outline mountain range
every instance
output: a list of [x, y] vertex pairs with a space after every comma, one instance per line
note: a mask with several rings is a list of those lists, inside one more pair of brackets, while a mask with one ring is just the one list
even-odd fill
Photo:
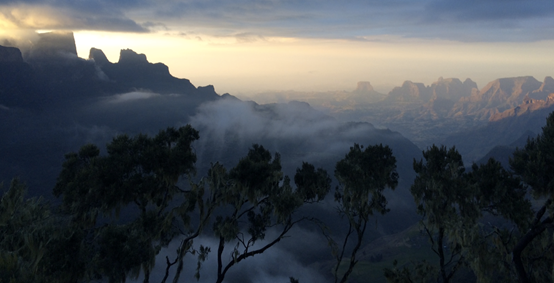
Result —
[[[372, 239], [405, 231], [419, 220], [409, 188], [415, 176], [412, 166], [413, 162], [422, 158], [422, 150], [434, 143], [457, 147], [466, 162], [482, 162], [489, 157], [495, 157], [507, 165], [508, 157], [515, 148], [526, 143], [527, 137], [536, 135], [554, 107], [554, 79], [546, 77], [542, 83], [531, 77], [504, 78], [493, 81], [480, 90], [472, 79], [440, 78], [430, 85], [408, 81], [384, 94], [377, 92], [369, 82], [359, 82], [353, 91], [305, 92], [290, 91], [266, 93], [255, 101], [244, 101], [229, 94], [219, 95], [213, 86], [196, 87], [189, 80], [173, 77], [164, 63], [150, 63], [145, 54], [139, 54], [130, 49], [122, 49], [118, 62], [111, 63], [100, 49], [91, 48], [88, 60], [77, 57], [73, 33], [44, 33], [31, 50], [0, 45], [0, 131], [4, 135], [0, 142], [0, 181], [8, 182], [12, 177], [19, 177], [28, 184], [30, 194], [43, 196], [54, 202], [58, 201], [50, 195], [66, 153], [78, 150], [83, 144], [92, 143], [102, 148], [116, 135], [155, 134], [162, 129], [190, 124], [200, 132], [200, 139], [192, 145], [198, 158], [196, 165], [198, 173], [194, 178], [200, 178], [212, 162], [219, 162], [228, 168], [235, 165], [254, 143], [261, 144], [272, 152], [280, 152], [284, 172], [291, 177], [302, 162], [309, 162], [325, 169], [332, 175], [336, 164], [355, 143], [363, 145], [384, 144], [390, 146], [397, 161], [399, 184], [396, 190], [386, 195], [391, 212], [384, 216], [377, 216], [367, 235]], [[336, 214], [334, 201], [328, 199], [315, 209], [317, 215], [335, 227], [340, 227], [341, 220]], [[301, 252], [305, 268], [313, 268], [314, 261], [329, 257], [328, 252], [304, 244]], [[309, 240], [317, 233], [307, 229], [297, 232], [307, 234]], [[366, 258], [375, 256], [368, 252]]]
[[[197, 167], [201, 173], [212, 162], [219, 161], [228, 166], [233, 166], [252, 144], [258, 143], [273, 151], [282, 153], [285, 172], [292, 175], [302, 161], [309, 161], [332, 172], [336, 163], [354, 143], [367, 144], [385, 143], [391, 146], [402, 163], [399, 167], [403, 187], [401, 203], [411, 199], [407, 187], [414, 175], [411, 166], [412, 159], [420, 156], [420, 149], [399, 133], [384, 129], [378, 129], [368, 122], [343, 122], [314, 109], [308, 103], [298, 102], [263, 104], [242, 101], [228, 94], [218, 95], [213, 86], [195, 87], [189, 80], [172, 77], [165, 64], [148, 62], [146, 55], [137, 53], [129, 49], [122, 49], [118, 63], [109, 62], [102, 50], [91, 48], [88, 60], [76, 57], [73, 33], [42, 34], [33, 50], [21, 51], [15, 48], [0, 46], [0, 74], [12, 74], [12, 77], [0, 76], [0, 129], [9, 139], [0, 140], [0, 147], [4, 153], [0, 158], [0, 179], [7, 181], [17, 175], [30, 182], [30, 192], [48, 195], [62, 164], [64, 153], [76, 150], [86, 143], [105, 144], [116, 134], [126, 133], [131, 135], [139, 133], [154, 134], [161, 129], [190, 123], [200, 131], [201, 138], [195, 146], [198, 157]], [[376, 93], [368, 83], [361, 83], [353, 97]]]

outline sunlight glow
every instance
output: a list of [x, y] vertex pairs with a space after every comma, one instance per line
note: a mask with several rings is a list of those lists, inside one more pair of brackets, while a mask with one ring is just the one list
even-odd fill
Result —
[[[215, 85], [217, 93], [251, 93], [272, 90], [300, 90], [305, 91], [352, 90], [358, 81], [370, 81], [379, 91], [388, 92], [392, 87], [401, 85], [405, 79], [430, 84], [440, 77], [472, 78], [481, 88], [490, 81], [500, 77], [532, 75], [541, 80], [550, 73], [554, 59], [550, 54], [554, 42], [549, 41], [530, 43], [463, 43], [450, 41], [406, 39], [385, 36], [384, 40], [340, 40], [285, 38], [260, 38], [216, 37], [199, 34], [184, 34], [164, 32], [145, 34], [78, 31], [75, 35], [79, 57], [87, 58], [91, 47], [102, 49], [111, 62], [117, 62], [120, 50], [128, 48], [147, 55], [148, 60], [153, 63], [161, 62], [169, 66], [171, 73], [176, 77], [190, 79], [195, 86]], [[522, 50], [531, 50], [534, 52], [522, 52]]]

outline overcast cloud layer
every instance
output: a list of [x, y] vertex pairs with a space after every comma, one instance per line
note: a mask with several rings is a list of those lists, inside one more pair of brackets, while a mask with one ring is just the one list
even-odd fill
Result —
[[81, 1], [59, 0], [35, 0], [13, 1], [8, 0], [0, 4], [0, 28], [95, 30], [135, 32], [146, 32], [156, 30], [167, 30], [203, 33], [218, 36], [234, 35], [247, 33], [262, 36], [272, 36], [324, 38], [361, 39], [367, 37], [384, 35], [417, 38], [442, 39], [464, 41], [532, 41], [554, 39], [554, 0], [470, 0], [466, 1], [440, 0], [347, 1], [313, 0], [306, 1], [266, 0], [261, 1], [251, 0], [226, 1], [222, 0], [179, 0], [173, 1], [133, 0], [115, 1], [97, 0]]

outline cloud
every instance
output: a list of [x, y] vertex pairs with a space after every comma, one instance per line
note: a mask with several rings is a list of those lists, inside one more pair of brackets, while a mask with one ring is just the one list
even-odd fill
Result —
[[146, 91], [133, 91], [135, 92], [130, 92], [116, 95], [112, 96], [107, 99], [108, 103], [118, 103], [125, 102], [133, 100], [140, 100], [147, 99], [161, 95], [159, 94]]
[[236, 40], [243, 43], [261, 41], [265, 41], [265, 39], [263, 36], [249, 33], [240, 33], [235, 35]]
[[40, 4], [39, 5], [19, 4], [13, 4], [11, 5], [0, 5], [0, 27], [12, 29], [43, 29], [48, 30], [52, 29], [57, 30], [96, 30], [113, 31], [136, 32], [148, 32], [147, 28], [140, 25], [125, 16], [121, 11], [100, 7], [89, 7], [92, 9], [84, 9], [88, 7], [56, 6]]
[[[248, 258], [232, 267], [226, 275], [226, 282], [235, 282], [252, 283], [265, 282], [269, 283], [276, 282], [289, 283], [289, 277], [294, 277], [301, 282], [329, 282], [328, 278], [324, 277], [318, 269], [310, 264], [330, 255], [325, 238], [316, 231], [310, 231], [297, 225], [290, 231], [289, 236], [261, 254]], [[185, 256], [184, 268], [180, 278], [184, 282], [192, 281], [196, 282], [216, 282], [217, 258], [217, 251], [218, 243], [217, 239], [207, 236], [202, 236], [194, 240], [194, 245], [197, 249], [200, 245], [212, 247], [207, 259], [203, 264], [200, 273], [200, 279], [196, 281], [193, 276], [196, 271], [197, 261], [195, 256], [189, 254]], [[171, 261], [175, 258], [177, 246], [181, 242], [177, 238], [166, 248], [162, 249], [156, 258], [156, 265], [150, 276], [150, 282], [160, 282], [165, 274], [165, 259], [166, 255]], [[267, 232], [266, 239], [257, 242], [253, 248], [258, 248], [277, 236], [276, 231], [271, 230]], [[226, 244], [222, 259], [224, 266], [235, 244], [230, 242]], [[168, 281], [173, 280], [176, 266], [171, 269]], [[144, 277], [139, 277], [136, 281], [130, 280], [130, 282], [142, 282]]]
[[136, 32], [147, 32], [151, 30], [171, 30], [182, 32], [192, 29], [208, 36], [237, 36], [238, 42], [249, 42], [257, 37], [240, 35], [258, 35], [262, 37], [296, 37], [311, 38], [356, 39], [366, 37], [390, 36], [461, 41], [533, 41], [554, 39], [554, 2], [547, 0], [524, 1], [520, 0], [487, 0], [483, 1], [429, 0], [410, 1], [406, 0], [386, 1], [368, 1], [354, 0], [337, 2], [328, 0], [289, 1], [285, 0], [239, 0], [235, 1], [213, 0], [181, 0], [160, 2], [151, 0], [108, 1], [104, 0], [81, 1], [55, 0], [45, 2], [27, 1], [9, 1], [0, 5], [0, 26], [42, 29], [77, 29]]
[[513, 0], [479, 0], [457, 1], [453, 0], [441, 1], [433, 0], [426, 5], [425, 19], [429, 20], [431, 23], [435, 22], [439, 23], [452, 22], [462, 23], [463, 22], [473, 22], [477, 21], [482, 22], [516, 23], [522, 20], [545, 18], [545, 19], [554, 16], [554, 2], [546, 0], [535, 0], [531, 1]]

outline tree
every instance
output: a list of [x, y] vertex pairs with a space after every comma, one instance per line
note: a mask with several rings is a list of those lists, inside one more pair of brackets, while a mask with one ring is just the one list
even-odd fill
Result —
[[[136, 278], [142, 270], [145, 274], [145, 282], [148, 282], [150, 271], [153, 267], [155, 256], [163, 245], [167, 244], [175, 234], [175, 212], [169, 206], [171, 200], [178, 194], [186, 195], [190, 192], [177, 187], [178, 180], [195, 172], [194, 165], [196, 158], [191, 146], [192, 142], [198, 139], [198, 132], [188, 125], [177, 129], [171, 128], [161, 131], [153, 138], [141, 134], [132, 138], [125, 135], [116, 136], [107, 146], [107, 156], [100, 156], [100, 150], [94, 145], [84, 145], [78, 153], [68, 153], [54, 190], [55, 195], [62, 198], [62, 210], [71, 216], [72, 229], [84, 233], [80, 252], [91, 261], [87, 264], [86, 277], [91, 278], [105, 276], [112, 282], [124, 282], [128, 274]], [[126, 210], [127, 214], [121, 220], [119, 218], [121, 210]], [[188, 207], [180, 212], [185, 213], [191, 211], [194, 207]], [[195, 200], [185, 204], [193, 206]]]
[[388, 269], [384, 273], [390, 282], [426, 282], [435, 277], [438, 282], [448, 282], [452, 280], [457, 271], [466, 266], [471, 268], [479, 282], [510, 282], [515, 273], [509, 258], [518, 234], [526, 229], [526, 222], [531, 214], [531, 204], [525, 197], [526, 192], [519, 178], [503, 168], [499, 162], [493, 159], [482, 165], [473, 164], [470, 172], [465, 172], [461, 156], [454, 148], [433, 146], [423, 153], [426, 163], [414, 161], [414, 170], [418, 173], [411, 190], [417, 205], [418, 213], [423, 216], [421, 224], [429, 239], [433, 250], [440, 259], [437, 267], [425, 261], [416, 262], [411, 269], [407, 267]]
[[338, 203], [339, 214], [347, 219], [349, 227], [341, 247], [334, 247], [334, 253], [337, 263], [335, 270], [335, 282], [339, 282], [339, 268], [342, 262], [347, 245], [351, 237], [354, 237], [354, 244], [347, 269], [340, 279], [341, 283], [346, 282], [353, 269], [358, 261], [356, 255], [362, 244], [369, 217], [376, 213], [384, 214], [389, 211], [386, 206], [388, 202], [382, 192], [388, 188], [394, 190], [398, 183], [398, 175], [396, 171], [396, 160], [388, 146], [378, 145], [370, 146], [364, 149], [359, 144], [354, 144], [344, 158], [336, 164], [335, 175], [340, 185], [336, 188], [335, 199]]
[[43, 258], [46, 252], [47, 239], [41, 239], [40, 234], [37, 230], [45, 228], [39, 224], [49, 218], [49, 211], [48, 207], [36, 199], [25, 200], [26, 187], [17, 179], [13, 179], [9, 189], [3, 193], [0, 204], [0, 282], [44, 282], [40, 272], [43, 265]]
[[526, 197], [526, 191], [519, 178], [503, 168], [499, 162], [491, 158], [487, 163], [479, 165], [473, 164], [470, 172], [465, 175], [471, 195], [467, 196], [474, 204], [478, 210], [476, 215], [464, 215], [466, 227], [459, 227], [458, 232], [453, 235], [462, 246], [462, 248], [467, 255], [468, 263], [476, 276], [479, 282], [511, 282], [516, 275], [512, 266], [510, 253], [515, 243], [516, 235], [526, 230], [528, 220], [532, 214], [530, 201]]
[[444, 146], [438, 147], [434, 145], [422, 153], [426, 163], [422, 159], [418, 162], [414, 160], [413, 167], [417, 175], [411, 188], [411, 192], [417, 205], [417, 211], [423, 218], [421, 223], [431, 243], [433, 251], [439, 258], [438, 278], [444, 283], [450, 282], [455, 273], [465, 264], [466, 259], [462, 253], [461, 245], [451, 235], [463, 226], [468, 224], [465, 215], [476, 215], [477, 211], [472, 204], [472, 195], [463, 177], [465, 169], [460, 155], [454, 147], [448, 149]]
[[[298, 169], [294, 178], [297, 188], [293, 189], [290, 183], [290, 179], [282, 174], [279, 154], [272, 155], [263, 146], [253, 145], [246, 156], [233, 168], [229, 172], [219, 171], [218, 178], [223, 186], [218, 187], [215, 193], [220, 205], [226, 212], [217, 216], [213, 226], [214, 233], [219, 240], [217, 251], [217, 283], [222, 282], [230, 268], [248, 258], [264, 252], [283, 239], [294, 225], [305, 219], [304, 217], [294, 218], [294, 213], [305, 203], [321, 201], [329, 191], [331, 179], [323, 169], [317, 169], [311, 164], [305, 163]], [[228, 262], [224, 262], [224, 251], [227, 243], [234, 243]], [[266, 232], [271, 226], [278, 231], [278, 235], [270, 239], [266, 239]], [[254, 245], [261, 240], [267, 240], [260, 246]], [[240, 223], [247, 223], [246, 228]]]
[[19, 179], [13, 179], [8, 190], [2, 193], [0, 204], [0, 282], [75, 282], [80, 279], [84, 268], [84, 260], [73, 253], [80, 239], [81, 235], [70, 230], [63, 218], [53, 212], [48, 204], [39, 198], [25, 199], [26, 187]]
[[[513, 157], [510, 161], [511, 168], [517, 175], [521, 177], [530, 190], [534, 200], [543, 202], [540, 208], [535, 212], [535, 216], [529, 221], [529, 225], [517, 242], [512, 252], [514, 265], [518, 276], [519, 282], [523, 283], [537, 281], [552, 281], [552, 264], [553, 260], [552, 255], [552, 233], [543, 233], [548, 229], [554, 228], [554, 173], [554, 111], [547, 116], [546, 124], [542, 129], [542, 133], [536, 137], [528, 139], [527, 143], [524, 148], [515, 150]], [[540, 245], [539, 250], [548, 251], [547, 253], [540, 253], [535, 255], [535, 259], [524, 255], [533, 245]]]

